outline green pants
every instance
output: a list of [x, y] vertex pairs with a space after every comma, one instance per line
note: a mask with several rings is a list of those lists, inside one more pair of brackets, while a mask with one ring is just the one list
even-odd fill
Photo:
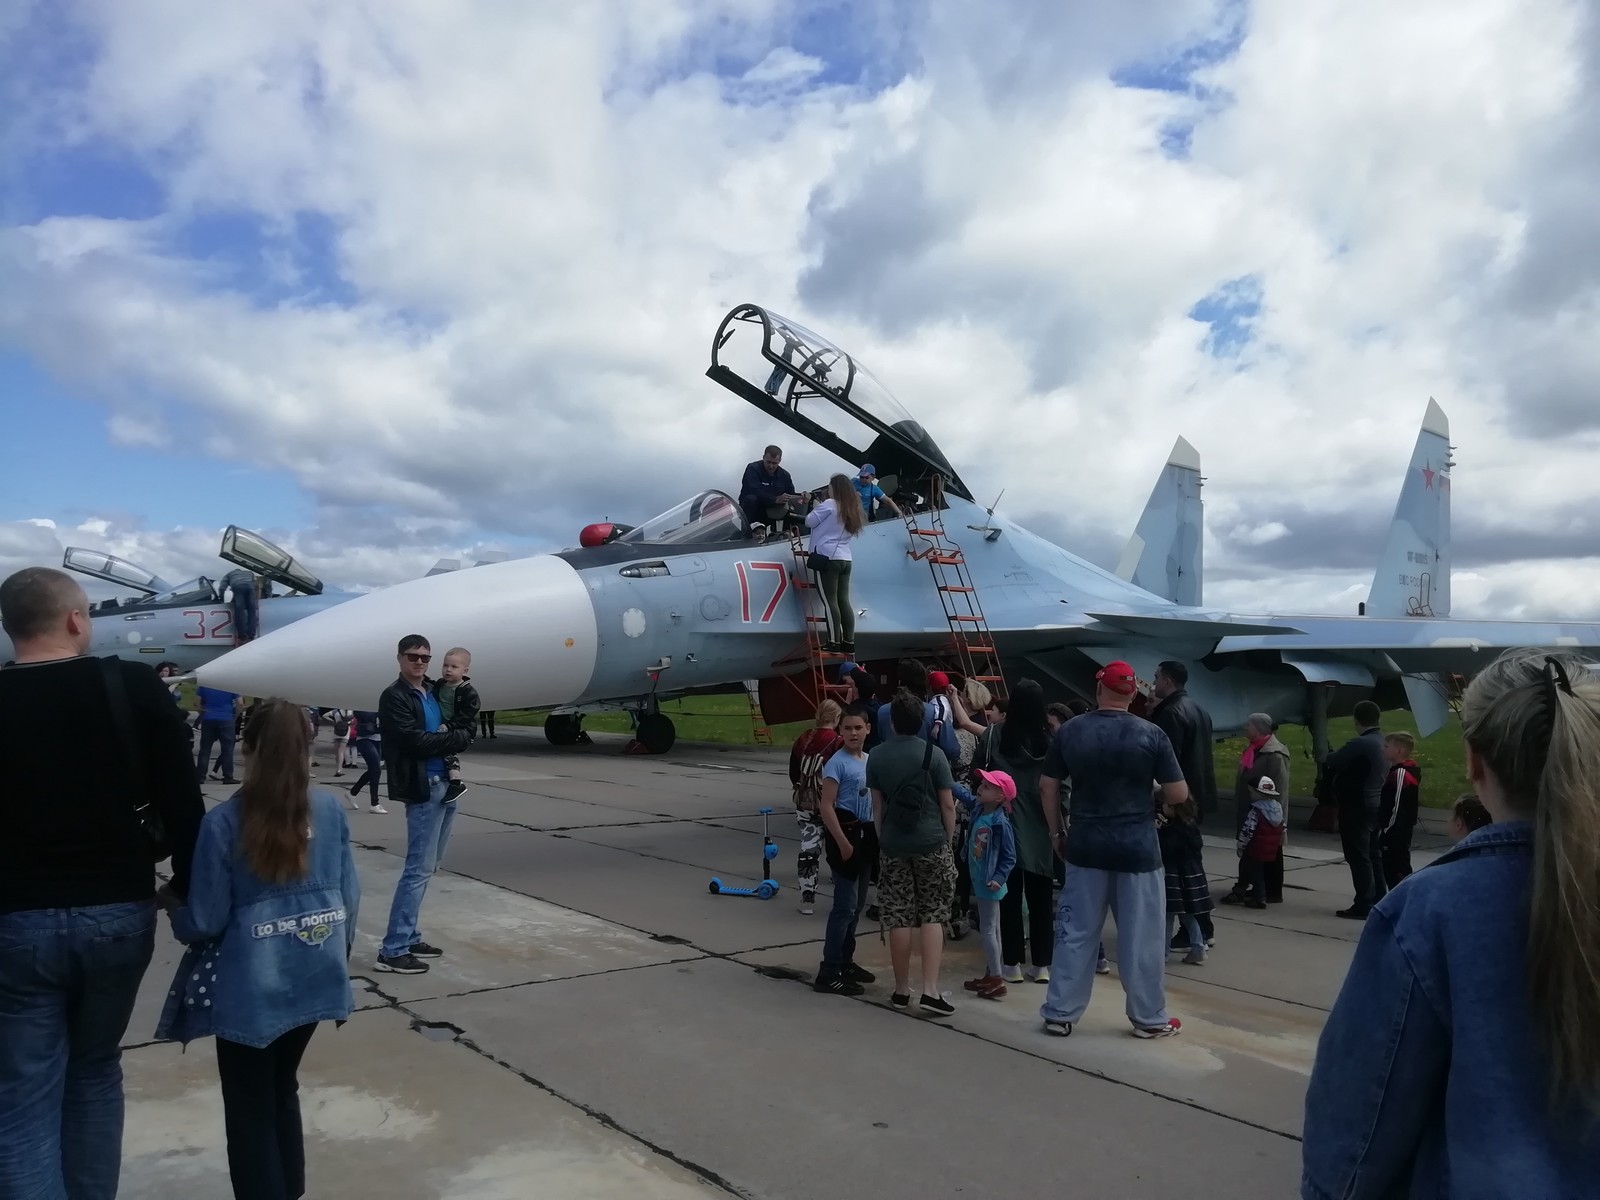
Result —
[[855, 631], [855, 615], [850, 601], [849, 584], [852, 562], [847, 559], [829, 559], [819, 573], [820, 585], [827, 613], [833, 640], [847, 644], [853, 644]]

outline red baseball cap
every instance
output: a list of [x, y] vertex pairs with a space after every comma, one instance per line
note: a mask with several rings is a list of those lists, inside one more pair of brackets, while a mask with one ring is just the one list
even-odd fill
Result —
[[1134, 695], [1137, 691], [1137, 682], [1133, 668], [1125, 662], [1118, 660], [1105, 665], [1095, 676], [1096, 681], [1111, 691], [1121, 695]]
[[942, 693], [951, 685], [948, 675], [942, 671], [934, 670], [927, 673], [927, 680], [932, 693]]

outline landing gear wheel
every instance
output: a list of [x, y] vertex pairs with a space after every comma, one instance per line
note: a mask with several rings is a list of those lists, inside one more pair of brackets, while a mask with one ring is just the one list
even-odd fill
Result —
[[545, 735], [550, 744], [557, 746], [570, 746], [578, 743], [581, 733], [581, 717], [576, 714], [552, 714], [546, 718], [543, 726]]
[[676, 735], [674, 723], [662, 713], [650, 713], [640, 717], [636, 731], [636, 738], [645, 748], [648, 753], [655, 754], [666, 753], [674, 744]]

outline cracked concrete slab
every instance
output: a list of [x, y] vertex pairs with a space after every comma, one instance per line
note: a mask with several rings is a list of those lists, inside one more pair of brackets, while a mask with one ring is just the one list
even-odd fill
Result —
[[[704, 1200], [728, 1192], [453, 1040], [431, 1040], [412, 1031], [412, 1017], [391, 1008], [357, 1014], [340, 1029], [325, 1023], [313, 1037], [300, 1072], [302, 1120], [306, 1131], [308, 1193], [313, 1196], [380, 1196], [387, 1200], [522, 1200], [533, 1195], [607, 1200], [620, 1194], [647, 1200]], [[230, 1195], [222, 1114], [216, 1083], [214, 1050], [205, 1042], [196, 1042], [185, 1055], [174, 1045], [147, 1046], [124, 1054], [128, 1101], [121, 1196], [126, 1200], [160, 1200], [172, 1196]]]

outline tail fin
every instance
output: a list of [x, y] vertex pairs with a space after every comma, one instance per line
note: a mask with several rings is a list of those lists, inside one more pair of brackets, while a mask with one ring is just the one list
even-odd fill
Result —
[[1182, 606], [1198, 606], [1202, 603], [1203, 577], [1203, 510], [1199, 453], [1184, 438], [1179, 437], [1156, 483], [1134, 533], [1125, 550], [1116, 572], [1119, 577]]
[[1430, 398], [1366, 605], [1368, 616], [1447, 616], [1450, 611], [1450, 452], [1448, 419], [1436, 401]]

